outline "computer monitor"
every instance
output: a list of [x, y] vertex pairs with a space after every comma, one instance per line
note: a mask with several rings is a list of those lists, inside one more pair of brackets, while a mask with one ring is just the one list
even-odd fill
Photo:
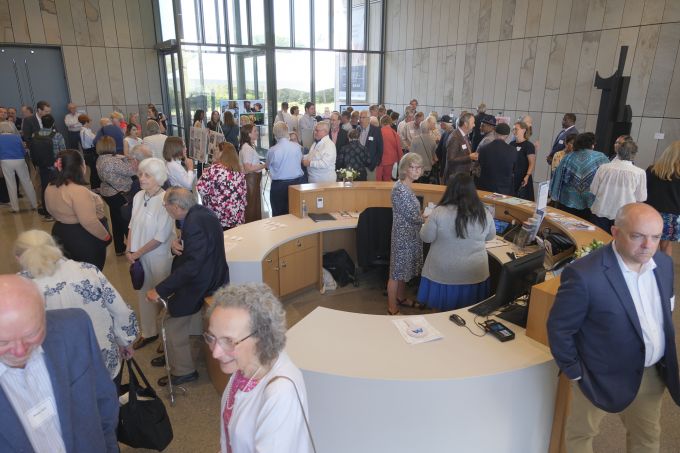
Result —
[[[473, 313], [484, 316], [505, 307], [509, 307], [517, 298], [529, 294], [532, 286], [544, 280], [545, 272], [543, 265], [545, 250], [542, 249], [503, 264], [497, 286], [494, 295], [469, 309]], [[526, 323], [526, 314], [519, 311], [513, 315], [509, 315], [516, 310], [507, 311], [507, 317], [502, 314], [498, 316], [523, 327]], [[521, 319], [513, 319], [518, 317]]]

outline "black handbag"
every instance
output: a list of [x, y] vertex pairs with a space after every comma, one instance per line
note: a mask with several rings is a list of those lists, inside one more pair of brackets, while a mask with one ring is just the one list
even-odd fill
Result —
[[[134, 448], [143, 448], [162, 451], [169, 445], [173, 438], [173, 433], [170, 421], [163, 402], [151, 386], [134, 359], [126, 360], [129, 377], [129, 384], [121, 385], [120, 394], [128, 393], [129, 397], [127, 402], [121, 405], [119, 413], [119, 421], [117, 431], [118, 441]], [[146, 387], [141, 387], [132, 365], [133, 365]]]

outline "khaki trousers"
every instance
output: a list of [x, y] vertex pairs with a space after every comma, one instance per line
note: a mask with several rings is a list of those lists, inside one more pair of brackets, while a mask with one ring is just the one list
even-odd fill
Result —
[[[656, 367], [645, 368], [639, 391], [632, 403], [619, 414], [627, 431], [626, 444], [628, 453], [658, 453], [660, 448], [660, 421], [662, 397], [665, 387]], [[572, 382], [572, 403], [566, 426], [566, 449], [568, 453], [593, 453], [592, 443], [594, 438], [599, 432], [599, 424], [607, 413], [596, 407], [584, 396], [577, 382]]]
[[190, 328], [194, 317], [202, 315], [200, 311], [193, 315], [178, 317], [167, 316], [165, 319], [165, 326], [167, 341], [167, 350], [168, 358], [172, 374], [176, 376], [182, 376], [194, 372], [196, 369], [192, 358], [190, 338]]

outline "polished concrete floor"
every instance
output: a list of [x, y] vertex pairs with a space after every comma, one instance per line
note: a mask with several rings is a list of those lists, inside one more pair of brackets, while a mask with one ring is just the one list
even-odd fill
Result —
[[[174, 429], [174, 440], [165, 451], [175, 453], [202, 452], [214, 452], [219, 450], [220, 397], [210, 383], [201, 351], [199, 337], [194, 342], [195, 357], [200, 377], [198, 381], [187, 385], [188, 395], [178, 397], [175, 407], [166, 404]], [[315, 290], [310, 290], [284, 301], [288, 316], [289, 325], [293, 325], [318, 306], [363, 313], [382, 314], [386, 311], [386, 299], [383, 295], [383, 283], [378, 271], [362, 275], [360, 287], [349, 286], [321, 295]], [[36, 213], [27, 210], [27, 202], [21, 199], [23, 210], [18, 214], [12, 214], [7, 205], [0, 205], [0, 273], [12, 273], [19, 270], [12, 252], [13, 243], [18, 233], [30, 229], [40, 229], [50, 232], [53, 223], [43, 222]], [[680, 411], [666, 392], [662, 412], [662, 453], [680, 453]], [[137, 298], [129, 280], [128, 267], [123, 257], [116, 257], [110, 246], [104, 273], [132, 307], [136, 308]], [[595, 451], [599, 453], [620, 453], [625, 451], [625, 431], [617, 416], [607, 416], [602, 425], [602, 433], [595, 441]], [[137, 351], [136, 357], [150, 381], [154, 382], [163, 375], [164, 369], [150, 367], [149, 361], [157, 355], [155, 343]], [[122, 446], [122, 452], [145, 451]], [[680, 316], [677, 309], [674, 315], [676, 325], [680, 325]], [[680, 250], [675, 255], [676, 264], [680, 262]], [[509, 413], [510, 417], [522, 417], [521, 413]], [[460, 452], [465, 453], [485, 453], [482, 448], [477, 452]], [[404, 425], [418, 421], [404, 421]], [[411, 310], [403, 313], [411, 314], [416, 312]], [[676, 294], [680, 287], [676, 282]]]

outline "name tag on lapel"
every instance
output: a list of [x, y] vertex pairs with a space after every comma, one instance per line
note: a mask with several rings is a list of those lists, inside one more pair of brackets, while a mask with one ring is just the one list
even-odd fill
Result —
[[521, 146], [517, 146], [516, 149], [517, 151], [521, 151]]
[[463, 150], [467, 150], [467, 145], [463, 144], [462, 147]]
[[368, 138], [369, 141], [373, 141], [374, 139], [374, 137], [370, 136]]
[[557, 142], [561, 145], [564, 144], [564, 140], [559, 140], [559, 142]]

